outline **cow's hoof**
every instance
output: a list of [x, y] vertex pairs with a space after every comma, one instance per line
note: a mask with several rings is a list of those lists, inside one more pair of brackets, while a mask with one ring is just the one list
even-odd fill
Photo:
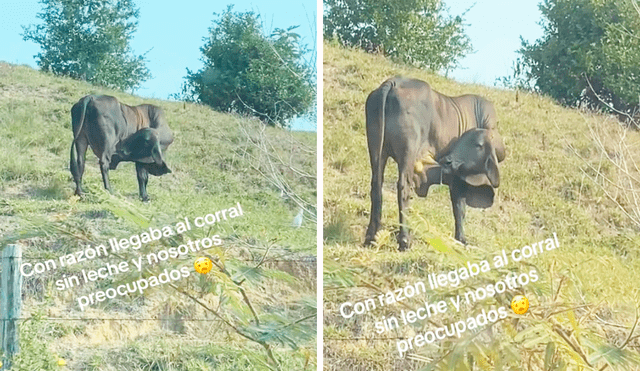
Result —
[[398, 238], [398, 242], [399, 248], [397, 249], [401, 252], [405, 251], [409, 249], [411, 244], [409, 239], [408, 236], [400, 236], [399, 234]]
[[456, 237], [456, 241], [462, 244], [462, 245], [466, 245], [468, 244], [467, 240], [463, 237]]
[[366, 236], [364, 241], [363, 246], [367, 247], [372, 245], [375, 240], [375, 235], [374, 237], [368, 236]]
[[368, 228], [367, 227], [367, 231], [365, 234], [365, 240], [363, 245], [366, 247], [367, 246], [371, 246], [376, 239], [376, 234], [379, 227], [375, 227], [377, 226], [371, 222]]

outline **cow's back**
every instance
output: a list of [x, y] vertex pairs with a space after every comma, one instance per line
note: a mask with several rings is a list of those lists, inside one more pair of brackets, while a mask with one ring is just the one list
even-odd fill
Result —
[[385, 112], [385, 140], [391, 148], [391, 156], [396, 159], [403, 156], [408, 157], [407, 161], [412, 161], [429, 156], [436, 157], [443, 152], [459, 137], [467, 131], [476, 128], [484, 128], [495, 132], [497, 150], [500, 162], [504, 156], [504, 148], [496, 127], [497, 117], [492, 103], [480, 96], [470, 94], [454, 97], [442, 94], [432, 89], [429, 84], [421, 80], [397, 77], [387, 80], [393, 84], [387, 96]]
[[133, 133], [145, 128], [149, 128], [154, 129], [155, 134], [165, 150], [173, 141], [173, 135], [169, 127], [163, 110], [157, 106], [149, 104], [144, 104], [136, 106], [129, 106], [121, 103], [129, 126], [133, 128]]
[[[80, 99], [72, 108], [72, 122], [74, 134], [81, 132], [88, 137], [91, 147], [99, 158], [105, 150], [110, 154], [115, 151], [116, 143], [124, 140], [143, 128], [152, 128], [164, 150], [173, 142], [173, 136], [162, 109], [149, 103], [136, 106], [131, 106], [121, 103], [114, 96], [100, 95], [89, 95]], [[85, 103], [84, 122], [81, 123], [83, 111]]]
[[385, 140], [389, 144], [392, 157], [397, 161], [402, 158], [411, 163], [427, 153], [436, 154], [444, 150], [450, 142], [458, 136], [458, 118], [459, 109], [451, 103], [451, 98], [440, 94], [432, 89], [429, 84], [420, 80], [395, 77], [393, 86], [387, 97], [385, 113]]
[[82, 98], [72, 108], [72, 121], [74, 133], [78, 133], [78, 136], [85, 136], [94, 152], [98, 158], [103, 158], [105, 153], [108, 159], [115, 149], [115, 144], [121, 139], [135, 132], [128, 127], [119, 102], [115, 97], [103, 95], [89, 95]]
[[451, 98], [452, 102], [460, 108], [462, 118], [467, 124], [460, 134], [460, 135], [465, 132], [474, 128], [481, 128], [491, 130], [496, 129], [496, 124], [497, 118], [493, 104], [485, 98], [477, 95], [469, 94]]
[[[74, 104], [71, 111], [72, 115], [72, 123], [75, 131], [77, 127], [94, 127], [97, 123], [98, 119], [103, 118], [114, 121], [122, 121], [122, 113], [120, 109], [119, 103], [116, 98], [110, 96], [98, 95], [87, 95]], [[84, 120], [82, 123], [82, 117], [84, 113]], [[86, 105], [86, 110], [82, 112]]]

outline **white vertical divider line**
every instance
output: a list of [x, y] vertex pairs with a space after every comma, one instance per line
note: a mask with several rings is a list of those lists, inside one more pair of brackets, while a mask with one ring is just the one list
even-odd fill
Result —
[[317, 359], [317, 370], [323, 370], [323, 219], [323, 114], [323, 8], [323, 4], [322, 0], [317, 0], [317, 26], [316, 31], [317, 35], [316, 39], [317, 49], [317, 92], [316, 96], [317, 102], [317, 183], [318, 190], [317, 195], [317, 257]]

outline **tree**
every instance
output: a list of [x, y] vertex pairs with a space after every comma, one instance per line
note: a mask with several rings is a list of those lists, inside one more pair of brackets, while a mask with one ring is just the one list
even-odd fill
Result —
[[133, 90], [149, 78], [150, 74], [144, 63], [144, 56], [132, 56], [129, 42], [137, 26], [138, 11], [131, 0], [40, 0], [44, 7], [43, 11], [36, 16], [45, 23], [22, 28], [24, 41], [30, 40], [40, 44], [42, 51], [36, 55], [37, 63], [42, 70], [83, 80], [96, 84], [123, 90]]
[[379, 51], [392, 58], [401, 62], [435, 71], [448, 70], [456, 66], [459, 59], [471, 50], [470, 40], [464, 33], [462, 17], [449, 18], [443, 15], [445, 8], [441, 0], [325, 0], [323, 31], [325, 39], [337, 38], [343, 45], [359, 47], [368, 51]]
[[214, 13], [217, 18], [210, 30], [210, 35], [202, 49], [204, 68], [195, 73], [187, 69], [187, 81], [183, 89], [183, 94], [186, 98], [204, 103], [218, 110], [252, 115], [271, 125], [288, 127], [291, 119], [305, 114], [312, 108], [315, 101], [315, 74], [312, 68], [304, 64], [302, 59], [306, 49], [300, 45], [299, 35], [293, 32], [296, 27], [285, 29], [276, 29], [270, 36], [265, 36], [258, 16], [251, 12], [233, 12], [233, 6], [229, 6], [223, 14]]
[[544, 36], [532, 45], [522, 39], [521, 57], [518, 63], [519, 74], [529, 81], [535, 90], [551, 96], [562, 103], [571, 106], [583, 105], [592, 108], [601, 108], [605, 107], [624, 115], [631, 113], [638, 105], [638, 98], [640, 94], [640, 14], [634, 0], [603, 1], [599, 0], [545, 0], [540, 6], [543, 17]]

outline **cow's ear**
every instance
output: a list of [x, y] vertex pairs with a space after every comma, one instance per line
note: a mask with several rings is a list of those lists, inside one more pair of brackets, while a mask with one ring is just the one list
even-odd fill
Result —
[[154, 161], [157, 165], [161, 165], [164, 163], [159, 143], [156, 140], [156, 143], [155, 141], [151, 150], [151, 156]]
[[485, 185], [485, 186], [476, 187], [474, 186], [466, 186], [464, 195], [466, 204], [471, 207], [480, 208], [487, 208], [492, 206], [494, 200], [495, 192], [492, 186]]
[[485, 166], [485, 170], [488, 178], [492, 186], [495, 188], [499, 187], [500, 181], [499, 175], [498, 162], [495, 150], [496, 149], [492, 149], [490, 156], [488, 156]]

